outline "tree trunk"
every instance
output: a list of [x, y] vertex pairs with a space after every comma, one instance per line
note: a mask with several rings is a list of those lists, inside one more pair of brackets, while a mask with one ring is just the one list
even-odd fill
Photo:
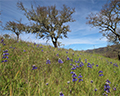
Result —
[[57, 38], [54, 38], [56, 40], [54, 41], [52, 36], [51, 38], [55, 48], [58, 48], [57, 43]]
[[17, 42], [19, 39], [19, 33], [17, 36]]
[[54, 42], [53, 40], [54, 47], [57, 48], [58, 46], [57, 47], [57, 42]]

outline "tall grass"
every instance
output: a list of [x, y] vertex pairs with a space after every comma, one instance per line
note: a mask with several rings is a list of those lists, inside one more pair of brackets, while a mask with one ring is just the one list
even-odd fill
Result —
[[119, 68], [120, 63], [119, 61], [108, 58], [95, 54], [90, 54], [83, 52], [78, 51], [68, 50], [61, 48], [55, 48], [51, 46], [46, 46], [44, 45], [21, 41], [17, 41], [13, 39], [1, 39], [0, 42], [0, 75], [0, 96], [100, 96], [108, 94], [108, 96], [119, 96], [120, 92], [120, 66]]

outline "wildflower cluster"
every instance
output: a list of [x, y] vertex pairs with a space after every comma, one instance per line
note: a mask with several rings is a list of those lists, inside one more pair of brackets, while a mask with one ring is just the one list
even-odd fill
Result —
[[[77, 77], [76, 79], [77, 75], [76, 76], [75, 72], [72, 72], [70, 73], [74, 75], [72, 75], [72, 80], [73, 82], [77, 81]], [[82, 81], [84, 80], [80, 78], [82, 78], [82, 77], [81, 73], [78, 77], [79, 78], [79, 82]]]
[[[99, 71], [98, 73], [103, 73], [103, 71]], [[103, 74], [99, 74], [99, 76], [103, 76]]]
[[48, 59], [47, 58], [46, 64], [51, 64], [50, 60]]
[[3, 58], [6, 59], [1, 61], [3, 62], [7, 62], [6, 58], [7, 60], [8, 58], [8, 56], [6, 56], [10, 54], [6, 52], [8, 52], [8, 50], [4, 50], [6, 51], [3, 51]]
[[87, 65], [87, 67], [92, 68], [92, 66], [89, 62]]
[[64, 96], [65, 95], [61, 92], [60, 91], [60, 96]]
[[5, 44], [4, 43], [4, 39], [2, 39], [1, 42], [4, 46]]
[[110, 88], [109, 83], [111, 83], [107, 78], [105, 85], [104, 86], [104, 90], [105, 92], [110, 93]]
[[59, 57], [58, 63], [63, 63], [63, 62]]
[[31, 66], [33, 67], [32, 71], [33, 70], [38, 68], [34, 66], [36, 65]]
[[72, 80], [73, 82], [78, 80], [75, 78], [78, 76], [74, 73], [76, 72], [71, 73], [73, 74], [72, 76], [73, 78]]

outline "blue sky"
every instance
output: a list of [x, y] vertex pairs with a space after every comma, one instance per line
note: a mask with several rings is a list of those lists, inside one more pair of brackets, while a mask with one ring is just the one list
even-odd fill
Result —
[[[33, 7], [35, 10], [35, 6], [40, 5], [41, 6], [49, 6], [56, 5], [56, 8], [60, 11], [63, 6], [64, 3], [67, 7], [74, 8], [75, 8], [75, 12], [72, 14], [72, 18], [76, 20], [75, 22], [70, 22], [63, 24], [65, 25], [69, 25], [70, 27], [71, 32], [68, 32], [68, 38], [59, 39], [57, 40], [66, 46], [61, 46], [61, 48], [65, 48], [67, 49], [71, 48], [74, 50], [84, 50], [97, 48], [102, 47], [106, 47], [108, 43], [107, 44], [107, 39], [104, 37], [102, 38], [102, 34], [100, 33], [98, 28], [91, 28], [91, 26], [85, 23], [87, 22], [86, 18], [91, 12], [95, 13], [100, 11], [103, 5], [107, 3], [108, 1], [109, 0], [20, 0], [18, 1], [22, 1], [24, 7], [28, 9], [31, 9], [31, 4], [33, 4]], [[29, 25], [29, 22], [25, 15], [24, 16], [24, 11], [19, 10], [17, 6], [17, 1], [19, 0], [0, 0], [0, 10], [2, 10], [1, 14], [0, 19], [3, 23], [4, 26], [7, 23], [5, 22], [11, 21], [20, 20], [20, 18], [22, 18], [22, 22], [20, 22], [24, 24], [28, 23]], [[38, 44], [40, 43], [45, 45], [46, 39], [36, 39], [36, 35], [34, 34], [27, 34], [23, 32], [24, 33], [20, 34], [20, 38], [25, 41], [34, 42]], [[8, 34], [13, 34], [16, 36], [12, 31], [6, 30], [0, 30], [0, 34], [2, 35], [7, 33]], [[50, 39], [48, 43], [53, 46], [53, 45]], [[33, 2], [35, 1], [35, 3]], [[34, 4], [36, 3], [36, 5]], [[100, 39], [101, 37], [102, 39]]]

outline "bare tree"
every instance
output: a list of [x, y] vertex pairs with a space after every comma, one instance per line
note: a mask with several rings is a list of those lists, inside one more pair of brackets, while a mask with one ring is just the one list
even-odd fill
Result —
[[[13, 21], [11, 21], [7, 22], [5, 26], [3, 26], [3, 30], [9, 30], [13, 32], [17, 35], [17, 42], [19, 39], [19, 35], [23, 32], [21, 31], [25, 31], [26, 27], [25, 25], [21, 23], [21, 19], [22, 20], [21, 18], [19, 22], [18, 20], [19, 23], [17, 23]], [[16, 19], [16, 21], [17, 21], [17, 20]]]
[[111, 42], [117, 45], [119, 45], [120, 39], [120, 31], [118, 30], [120, 27], [119, 28], [120, 24], [120, 0], [110, 0], [112, 1], [108, 4], [105, 4], [102, 8], [100, 12], [95, 14], [91, 13], [86, 19], [90, 20], [86, 23], [94, 26], [91, 27], [98, 27], [100, 29], [100, 33], [108, 39], [108, 42]]
[[[55, 5], [50, 7], [49, 6], [47, 7], [42, 6], [44, 7], [42, 7], [38, 6], [36, 10], [33, 9], [33, 5], [31, 4], [32, 11], [31, 9], [31, 11], [27, 11], [27, 9], [25, 9], [22, 3], [23, 2], [18, 2], [17, 5], [19, 9], [25, 12], [24, 16], [25, 15], [28, 19], [29, 20], [31, 20], [37, 23], [32, 23], [32, 26], [28, 26], [26, 29], [26, 32], [37, 33], [37, 36], [41, 37], [39, 39], [43, 38], [44, 40], [46, 37], [47, 41], [46, 41], [47, 43], [49, 39], [51, 39], [54, 46], [56, 49], [58, 46], [58, 38], [63, 39], [63, 35], [66, 39], [67, 37], [67, 32], [70, 32], [68, 24], [67, 26], [63, 25], [63, 23], [65, 23], [69, 21], [72, 22], [76, 21], [72, 19], [71, 16], [75, 11], [73, 8], [72, 12], [68, 6], [68, 8], [64, 5], [63, 4], [63, 8], [64, 6], [63, 11], [60, 11], [56, 10], [56, 6]], [[60, 15], [57, 14], [60, 13]]]

